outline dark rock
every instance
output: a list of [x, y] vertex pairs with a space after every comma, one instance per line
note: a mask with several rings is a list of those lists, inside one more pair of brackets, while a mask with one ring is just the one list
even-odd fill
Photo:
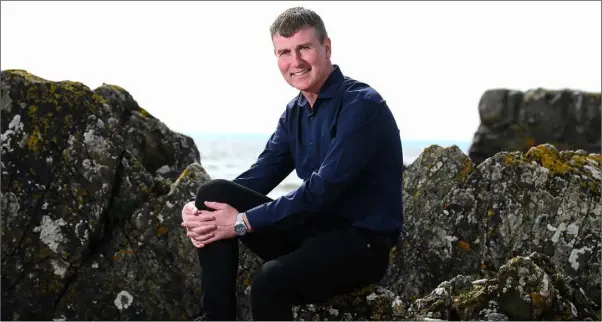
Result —
[[502, 89], [489, 90], [484, 93], [479, 103], [480, 126], [475, 134], [469, 150], [469, 157], [477, 164], [501, 151], [514, 151], [527, 152], [531, 147], [546, 143], [552, 144], [560, 150], [576, 150], [581, 149], [591, 153], [601, 154], [601, 104], [600, 93], [589, 93], [565, 89], [556, 91], [539, 88], [525, 92]]
[[192, 247], [182, 235], [178, 213], [185, 200], [194, 195], [198, 185], [210, 178], [198, 163], [199, 154], [191, 138], [172, 132], [161, 122], [140, 107], [126, 91], [115, 86], [105, 85], [93, 91], [81, 83], [47, 81], [22, 71], [2, 71], [2, 269], [2, 320], [47, 320], [58, 318], [85, 320], [95, 319], [114, 320], [182, 319], [198, 314], [199, 284], [198, 261]]

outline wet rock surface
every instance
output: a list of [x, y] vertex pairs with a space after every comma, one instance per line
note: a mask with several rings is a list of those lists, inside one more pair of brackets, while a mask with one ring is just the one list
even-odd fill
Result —
[[601, 119], [602, 109], [600, 93], [592, 93], [566, 89], [562, 90], [553, 90], [538, 88], [524, 92], [505, 89], [494, 89], [486, 91], [480, 99], [479, 106], [480, 125], [475, 134], [468, 155], [477, 164], [499, 152], [506, 151], [514, 151], [527, 152], [531, 147], [546, 143], [554, 145], [560, 150], [575, 150], [582, 149], [590, 153], [601, 153]]
[[[190, 320], [201, 316], [200, 268], [195, 249], [180, 228], [182, 206], [210, 176], [202, 167], [196, 146], [189, 137], [175, 133], [139, 106], [124, 89], [106, 84], [94, 90], [75, 82], [50, 82], [21, 71], [2, 71], [2, 142], [1, 185], [2, 237], [2, 320]], [[295, 320], [422, 320], [426, 319], [501, 320], [567, 320], [600, 319], [600, 191], [602, 176], [600, 155], [579, 151], [558, 151], [556, 147], [545, 144], [532, 147], [525, 152], [500, 152], [477, 165], [457, 147], [430, 146], [404, 171], [405, 232], [391, 254], [389, 268], [381, 283], [320, 303], [294, 307]], [[239, 320], [251, 320], [248, 296], [254, 272], [262, 262], [241, 244], [238, 284]]]

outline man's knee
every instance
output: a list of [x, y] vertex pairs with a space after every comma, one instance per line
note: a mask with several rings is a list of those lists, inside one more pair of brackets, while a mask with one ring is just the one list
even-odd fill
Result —
[[225, 202], [224, 197], [228, 195], [227, 192], [234, 184], [233, 182], [223, 179], [214, 179], [204, 183], [200, 185], [197, 191], [196, 199], [196, 203], [197, 207], [203, 207], [202, 203], [206, 201]]
[[220, 191], [224, 189], [226, 189], [234, 184], [231, 181], [223, 179], [212, 179], [200, 185], [198, 189], [197, 193], [204, 192], [209, 192], [217, 190]]

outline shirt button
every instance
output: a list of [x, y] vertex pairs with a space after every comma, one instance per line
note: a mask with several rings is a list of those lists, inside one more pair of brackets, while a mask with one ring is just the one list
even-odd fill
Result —
[[309, 145], [313, 145], [313, 141], [309, 141]]

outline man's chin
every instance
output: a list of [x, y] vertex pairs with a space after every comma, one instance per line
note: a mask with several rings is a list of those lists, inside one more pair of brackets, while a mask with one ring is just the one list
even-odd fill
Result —
[[302, 82], [295, 83], [297, 82], [294, 82], [290, 85], [294, 88], [300, 91], [309, 91], [311, 88], [311, 84], [304, 82], [300, 83]]

